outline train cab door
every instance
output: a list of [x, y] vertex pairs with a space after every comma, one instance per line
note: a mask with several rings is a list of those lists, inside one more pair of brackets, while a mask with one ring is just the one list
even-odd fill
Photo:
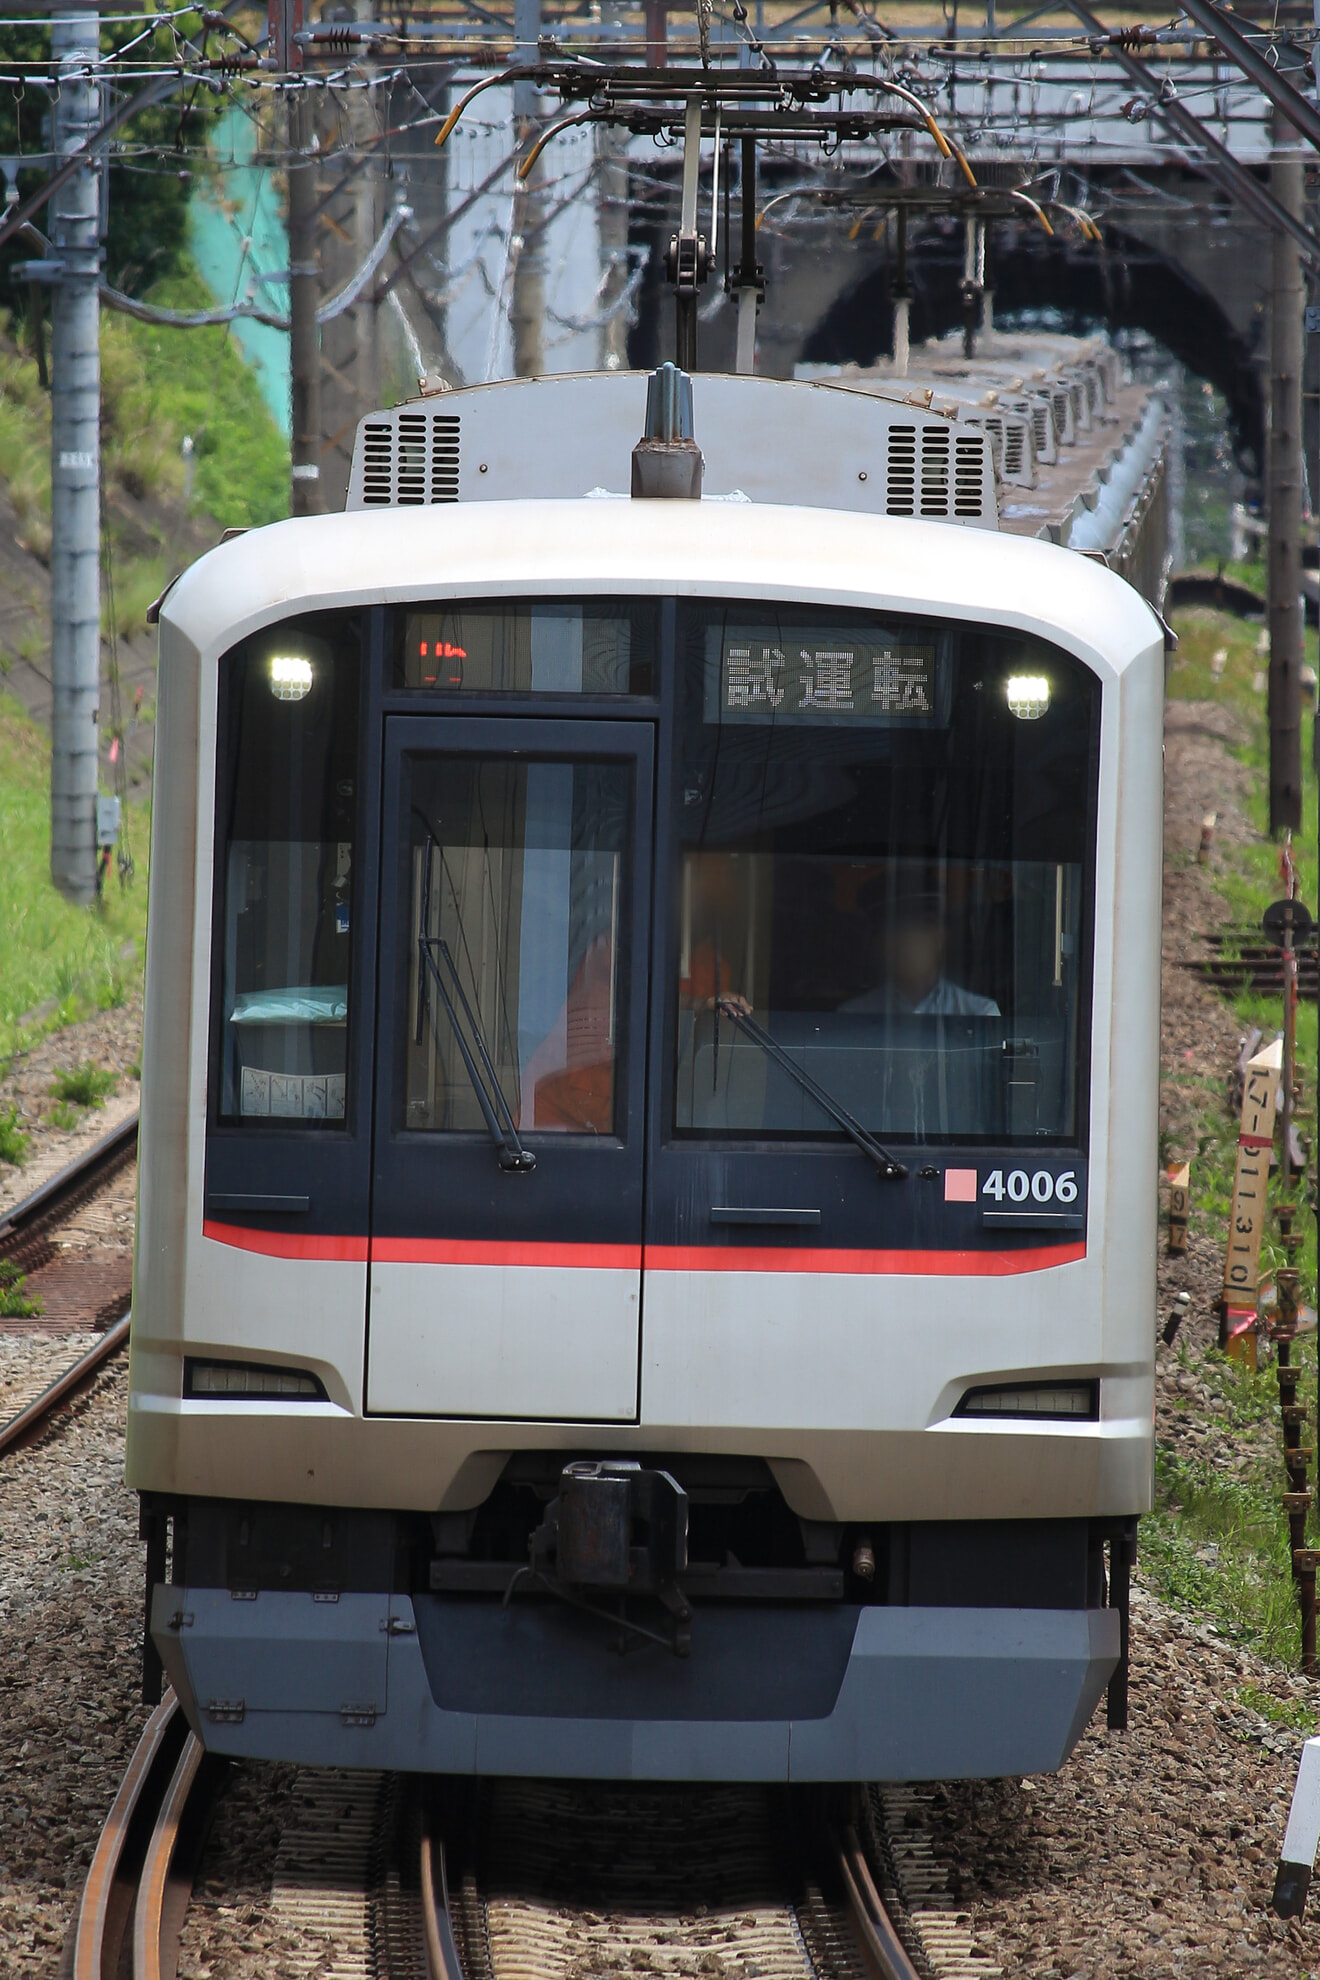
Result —
[[388, 718], [384, 758], [380, 966], [368, 1313], [367, 1410], [374, 1413], [527, 1420], [630, 1422], [638, 1416], [645, 1083], [653, 797], [653, 728], [644, 722], [443, 716]]

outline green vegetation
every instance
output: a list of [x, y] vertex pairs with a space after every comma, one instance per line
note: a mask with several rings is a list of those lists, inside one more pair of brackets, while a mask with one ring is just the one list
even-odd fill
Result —
[[0, 1109], [0, 1162], [13, 1166], [20, 1166], [27, 1158], [29, 1151], [29, 1137], [20, 1130], [17, 1108]]
[[[1216, 1352], [1204, 1355], [1181, 1344], [1178, 1361], [1210, 1391], [1208, 1405], [1187, 1396], [1183, 1406], [1200, 1414], [1214, 1459], [1186, 1456], [1173, 1441], [1156, 1448], [1156, 1510], [1142, 1522], [1141, 1551], [1145, 1575], [1164, 1598], [1210, 1621], [1222, 1632], [1276, 1662], [1296, 1666], [1299, 1648], [1298, 1604], [1291, 1573], [1289, 1527], [1280, 1503], [1285, 1484], [1277, 1386], [1272, 1363], [1255, 1374]], [[1222, 901], [1222, 923], [1252, 940], [1265, 906], [1282, 893], [1278, 846], [1267, 838], [1268, 747], [1265, 696], [1257, 680], [1269, 662], [1260, 648], [1261, 625], [1199, 608], [1177, 615], [1180, 644], [1169, 675], [1170, 697], [1218, 702], [1239, 717], [1243, 739], [1231, 752], [1250, 772], [1246, 812], [1259, 837], [1238, 845], [1222, 833], [1205, 874]], [[1167, 1073], [1194, 1109], [1195, 1146], [1164, 1146], [1161, 1159], [1192, 1159], [1192, 1223], [1222, 1246], [1231, 1197], [1238, 1128], [1226, 1105], [1227, 1065], [1213, 1075], [1178, 1067]], [[1311, 720], [1307, 716], [1304, 743], [1305, 777], [1304, 825], [1293, 846], [1302, 898], [1317, 906], [1316, 781], [1310, 762]], [[1298, 1062], [1303, 1078], [1304, 1132], [1315, 1134], [1316, 1006], [1303, 1001], [1298, 1012]], [[1243, 1033], [1259, 1026], [1268, 1041], [1282, 1026], [1281, 1000], [1244, 992], [1230, 1003]], [[1303, 1299], [1314, 1305], [1316, 1293], [1316, 1228], [1312, 1187], [1298, 1224], [1307, 1239], [1299, 1258]], [[1315, 1421], [1317, 1390], [1315, 1337], [1305, 1335], [1296, 1352], [1302, 1375], [1297, 1397]], [[1296, 1703], [1280, 1704], [1243, 1693], [1241, 1701], [1281, 1722], [1310, 1732], [1314, 1715]], [[1271, 1271], [1285, 1261], [1275, 1230], [1268, 1230], [1262, 1250], [1262, 1270]], [[1320, 1519], [1313, 1508], [1307, 1544], [1320, 1546]], [[1307, 658], [1316, 665], [1316, 635], [1307, 632]], [[1246, 581], [1259, 578], [1259, 565], [1233, 572]]]
[[[119, 625], [140, 624], [147, 605], [179, 567], [177, 518], [191, 509], [207, 514], [224, 527], [255, 527], [288, 513], [288, 446], [265, 407], [256, 380], [223, 327], [188, 330], [149, 325], [106, 311], [101, 327], [103, 471]], [[0, 349], [0, 473], [18, 514], [20, 541], [44, 561], [50, 550], [50, 399], [39, 383], [36, 362], [24, 327], [11, 326], [23, 341]], [[151, 299], [173, 308], [195, 309], [213, 306], [213, 299], [191, 266], [154, 288]]]
[[[118, 473], [134, 494], [143, 488], [180, 499], [188, 494], [188, 465], [181, 450], [186, 437], [193, 441], [191, 503], [225, 527], [257, 527], [288, 514], [289, 448], [268, 412], [254, 376], [225, 327], [188, 330], [143, 324], [121, 316], [105, 319], [102, 336], [104, 388], [110, 411], [106, 469]], [[215, 307], [214, 298], [190, 264], [151, 290], [150, 301], [172, 309], [199, 310]]]
[[[196, 90], [138, 112], [127, 129], [131, 144], [111, 151], [106, 273], [109, 283], [137, 295], [149, 284], [178, 270], [187, 256], [187, 205], [194, 175], [203, 166], [201, 149], [209, 116], [218, 108], [208, 96], [199, 107]], [[12, 159], [32, 155], [33, 164], [20, 167], [17, 183], [21, 198], [35, 191], [47, 174], [48, 139], [42, 132], [51, 107], [46, 91], [31, 87], [0, 92], [0, 154]], [[4, 49], [7, 63], [45, 61], [50, 56], [50, 32], [46, 26], [7, 26]], [[22, 285], [11, 285], [9, 270], [13, 262], [33, 258], [33, 243], [17, 237], [0, 249], [0, 293], [20, 292], [24, 313], [31, 306]], [[171, 32], [163, 26], [133, 50], [135, 61], [169, 62], [178, 58]], [[141, 30], [109, 19], [101, 25], [101, 48], [107, 55]], [[195, 39], [201, 30], [199, 15], [180, 16], [177, 28]], [[50, 222], [39, 212], [35, 224], [44, 231]], [[142, 155], [146, 145], [159, 148], [155, 157]]]
[[[1141, 1557], [1145, 1574], [1165, 1599], [1213, 1623], [1220, 1632], [1275, 1662], [1296, 1665], [1299, 1646], [1298, 1606], [1290, 1569], [1290, 1531], [1279, 1501], [1284, 1485], [1277, 1386], [1272, 1365], [1255, 1373], [1215, 1352], [1202, 1358], [1184, 1346], [1178, 1353], [1182, 1368], [1194, 1370], [1211, 1394], [1208, 1406], [1188, 1398], [1188, 1407], [1198, 1410], [1218, 1462], [1183, 1457], [1164, 1445], [1156, 1446], [1156, 1509], [1141, 1522]], [[1301, 1355], [1305, 1371], [1297, 1396], [1314, 1413], [1316, 1393], [1314, 1349]]]
[[[1261, 625], [1197, 608], [1177, 616], [1180, 645], [1169, 678], [1170, 698], [1216, 701], [1232, 711], [1242, 723], [1246, 741], [1231, 752], [1250, 772], [1247, 814], [1259, 837], [1238, 846], [1220, 839], [1216, 857], [1203, 871], [1223, 901], [1223, 925], [1243, 931], [1244, 939], [1259, 940], [1263, 909], [1283, 894], [1279, 846], [1268, 839], [1268, 744], [1265, 693], [1255, 685], [1269, 661], [1260, 649]], [[1162, 1149], [1162, 1160], [1193, 1159], [1192, 1219], [1218, 1239], [1226, 1228], [1233, 1179], [1238, 1125], [1225, 1105], [1225, 1078], [1214, 1083], [1175, 1071], [1174, 1078], [1200, 1087], [1197, 1148]], [[1316, 841], [1317, 784], [1310, 750], [1312, 715], [1304, 718], [1303, 759], [1304, 793], [1302, 831], [1293, 838], [1293, 853], [1301, 896], [1314, 913], [1320, 906], [1320, 859]], [[1297, 1060], [1303, 1087], [1303, 1109], [1313, 1115], [1302, 1129], [1314, 1137], [1318, 1033], [1315, 1001], [1302, 999], [1297, 1014]], [[1243, 1033], [1259, 1027], [1268, 1042], [1282, 1027], [1282, 999], [1247, 991], [1230, 1001]], [[1317, 1277], [1316, 1221], [1312, 1213], [1298, 1219], [1307, 1241], [1299, 1257], [1304, 1300], [1315, 1304]], [[1272, 1270], [1285, 1259], [1269, 1231], [1262, 1250], [1262, 1268]], [[1316, 631], [1307, 629], [1305, 654], [1312, 668], [1320, 661]]]
[[39, 1315], [43, 1310], [42, 1301], [25, 1298], [23, 1290], [27, 1277], [11, 1260], [0, 1260], [0, 1318], [30, 1318]]
[[[146, 902], [146, 820], [135, 820], [134, 840], [144, 848], [134, 884], [123, 890], [112, 874], [99, 907], [88, 910], [64, 901], [50, 882], [49, 743], [12, 700], [0, 698], [0, 1064], [24, 1043], [99, 1009], [122, 1003], [127, 986], [140, 974], [144, 949]], [[0, 1141], [0, 1160], [10, 1158]]]
[[1238, 1702], [1276, 1724], [1288, 1727], [1308, 1738], [1314, 1734], [1317, 1721], [1316, 1711], [1303, 1701], [1276, 1698], [1258, 1686], [1248, 1685], [1239, 1689], [1235, 1695]]
[[106, 1099], [117, 1088], [117, 1078], [113, 1073], [88, 1060], [73, 1069], [59, 1073], [48, 1091], [60, 1101], [84, 1109], [102, 1108]]

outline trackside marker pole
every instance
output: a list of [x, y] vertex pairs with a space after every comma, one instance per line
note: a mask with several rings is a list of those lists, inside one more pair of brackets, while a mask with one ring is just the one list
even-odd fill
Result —
[[1304, 1911], [1320, 1839], [1320, 1738], [1311, 1738], [1304, 1744], [1275, 1882], [1272, 1904], [1275, 1913], [1283, 1918], [1300, 1917]]

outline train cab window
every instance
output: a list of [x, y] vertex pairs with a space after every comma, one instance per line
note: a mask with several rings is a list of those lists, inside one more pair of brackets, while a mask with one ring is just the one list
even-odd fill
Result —
[[628, 764], [428, 755], [407, 761], [406, 814], [411, 822], [411, 912], [403, 932], [410, 995], [403, 1127], [412, 1130], [480, 1133], [489, 1129], [481, 1094], [520, 1131], [601, 1135], [615, 1133], [627, 985], [619, 931], [627, 924], [634, 772]]
[[222, 662], [224, 725], [217, 797], [222, 915], [218, 1041], [220, 1118], [247, 1126], [323, 1129], [344, 1124], [354, 870], [360, 633], [356, 622], [285, 624], [246, 641]]
[[650, 696], [655, 690], [660, 600], [599, 598], [583, 600], [455, 600], [401, 607], [395, 612], [394, 686], [399, 689], [441, 693], [514, 692], [551, 695]]
[[809, 1087], [822, 1088], [875, 1134], [895, 1140], [1029, 1142], [1078, 1136], [1084, 1019], [1098, 684], [1076, 660], [1042, 643], [976, 628], [808, 608], [687, 604], [679, 609], [679, 843], [673, 914], [676, 965], [674, 1127], [679, 1135], [822, 1138], [836, 1129]]

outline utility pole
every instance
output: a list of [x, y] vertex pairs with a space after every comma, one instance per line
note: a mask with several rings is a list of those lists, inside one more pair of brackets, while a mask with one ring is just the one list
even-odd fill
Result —
[[599, 160], [597, 205], [599, 249], [604, 279], [601, 290], [601, 303], [605, 319], [601, 325], [599, 363], [603, 370], [627, 368], [627, 312], [617, 306], [628, 282], [629, 178], [627, 142], [604, 125], [596, 130]]
[[288, 93], [288, 189], [290, 276], [291, 444], [292, 514], [305, 516], [320, 513], [321, 400], [319, 331], [316, 319], [320, 290], [316, 229], [316, 152], [313, 146], [314, 122], [309, 91], [297, 88]]
[[[1271, 377], [1268, 467], [1269, 480], [1268, 597], [1270, 656], [1268, 679], [1269, 757], [1269, 820], [1271, 833], [1302, 828], [1301, 728], [1301, 669], [1303, 658], [1303, 624], [1301, 603], [1302, 393], [1304, 287], [1296, 242], [1278, 231], [1272, 235]], [[1304, 210], [1304, 167], [1293, 128], [1276, 112], [1273, 121], [1274, 156], [1270, 170], [1271, 190], [1281, 205], [1300, 219]], [[1286, 145], [1291, 155], [1279, 155]]]
[[[51, 872], [56, 886], [69, 900], [88, 904], [96, 895], [96, 818], [100, 652], [100, 557], [99, 182], [98, 166], [91, 158], [63, 184], [51, 201], [52, 258], [59, 266], [52, 290], [51, 619], [52, 741], [51, 804]], [[59, 79], [51, 123], [57, 160], [83, 145], [100, 124], [99, 15], [80, 11], [52, 20], [52, 55]]]
[[735, 370], [738, 375], [753, 375], [755, 368], [757, 306], [764, 296], [763, 272], [756, 258], [756, 141], [754, 137], [742, 137], [740, 151], [740, 218], [741, 257], [736, 279], [738, 306]]
[[[542, 181], [542, 163], [539, 159], [527, 179], [517, 181], [512, 229], [515, 260], [510, 308], [514, 376], [535, 377], [544, 372], [543, 334], [545, 303], [544, 197]], [[515, 62], [528, 66], [538, 59], [541, 18], [541, 0], [514, 0]], [[520, 146], [535, 135], [542, 105], [534, 83], [514, 83], [514, 129]]]

